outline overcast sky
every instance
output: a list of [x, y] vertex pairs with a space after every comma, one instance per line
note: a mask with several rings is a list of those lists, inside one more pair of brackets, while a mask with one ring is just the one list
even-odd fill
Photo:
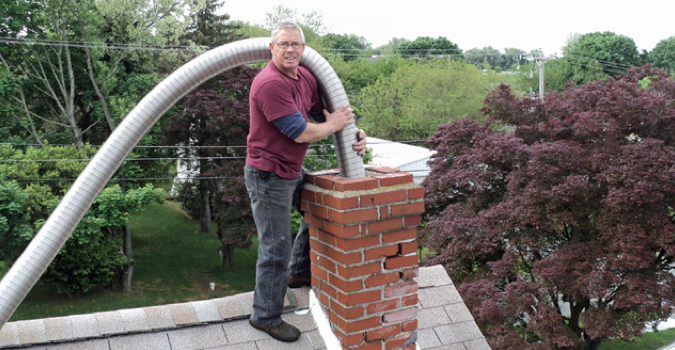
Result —
[[413, 40], [420, 36], [445, 37], [465, 51], [470, 49], [490, 46], [503, 52], [505, 47], [514, 47], [528, 52], [541, 47], [547, 57], [556, 54], [560, 56], [569, 36], [575, 33], [583, 34], [608, 31], [632, 38], [639, 50], [651, 51], [658, 42], [675, 35], [675, 0], [610, 1], [605, 0], [529, 1], [488, 0], [479, 1], [417, 0], [396, 1], [348, 0], [226, 0], [221, 10], [229, 14], [232, 20], [239, 20], [255, 24], [264, 24], [265, 15], [275, 7], [281, 4], [302, 14], [318, 11], [323, 13], [323, 23], [331, 33], [362, 36], [375, 47], [386, 44], [393, 37]]

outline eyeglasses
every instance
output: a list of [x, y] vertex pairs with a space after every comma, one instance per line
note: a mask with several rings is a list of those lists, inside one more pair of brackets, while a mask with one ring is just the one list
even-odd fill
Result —
[[275, 44], [280, 48], [280, 49], [285, 50], [290, 46], [295, 50], [297, 50], [303, 47], [303, 44], [295, 42], [293, 43], [283, 42]]

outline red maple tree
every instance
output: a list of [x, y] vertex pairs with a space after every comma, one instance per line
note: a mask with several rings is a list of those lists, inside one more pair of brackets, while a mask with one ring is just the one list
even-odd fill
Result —
[[464, 300], [494, 349], [597, 349], [603, 340], [611, 338], [627, 339], [641, 334], [647, 322], [668, 318], [675, 308], [675, 279], [672, 273], [675, 249], [675, 82], [666, 73], [645, 66], [622, 77], [596, 81], [580, 86], [568, 86], [564, 92], [548, 94], [545, 99], [516, 98], [504, 84], [487, 96], [483, 110], [488, 117], [487, 126], [466, 119], [442, 126], [427, 142], [437, 153], [430, 162], [432, 171], [425, 181], [427, 214], [430, 218], [426, 234], [429, 247], [439, 253], [430, 263], [443, 264], [457, 285]]

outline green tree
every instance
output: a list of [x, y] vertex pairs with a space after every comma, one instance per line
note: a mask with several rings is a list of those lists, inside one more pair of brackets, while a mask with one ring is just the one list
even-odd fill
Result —
[[475, 48], [465, 51], [464, 58], [469, 62], [481, 68], [486, 61], [491, 67], [496, 67], [500, 66], [502, 59], [502, 55], [500, 51], [490, 46], [481, 49]]
[[398, 45], [394, 52], [399, 54], [404, 57], [427, 57], [438, 56], [447, 57], [455, 59], [462, 57], [462, 50], [457, 45], [453, 43], [445, 37], [439, 37], [435, 39], [430, 37], [419, 37], [413, 41], [403, 42]]
[[662, 69], [667, 71], [672, 74], [675, 73], [675, 35], [668, 38], [663, 40], [662, 40], [655, 46], [653, 50], [648, 53], [648, 62], [654, 67]]
[[567, 45], [563, 48], [564, 62], [570, 65], [570, 70], [568, 80], [578, 85], [604, 77], [608, 76], [615, 77], [625, 74], [631, 66], [641, 66], [641, 60], [633, 39], [628, 37], [610, 32], [594, 32], [575, 37], [568, 41]]
[[359, 37], [353, 34], [335, 34], [329, 33], [321, 37], [321, 41], [322, 52], [328, 56], [339, 56], [343, 58], [347, 61], [356, 59], [356, 58], [367, 55], [364, 51], [371, 47], [364, 37]]
[[468, 117], [476, 119], [480, 117], [478, 110], [490, 88], [489, 80], [473, 65], [459, 61], [443, 59], [435, 59], [420, 64], [400, 66], [395, 72], [362, 89], [357, 98], [358, 104], [359, 123], [369, 135], [392, 140], [413, 139], [425, 139], [433, 133], [438, 126], [445, 124], [452, 120]]

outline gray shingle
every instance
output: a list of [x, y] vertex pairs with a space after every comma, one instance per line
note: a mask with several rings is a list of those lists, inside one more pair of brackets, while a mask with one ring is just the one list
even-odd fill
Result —
[[110, 350], [109, 344], [107, 339], [94, 339], [92, 340], [84, 340], [76, 342], [72, 342], [64, 343], [54, 344], [47, 346], [46, 350]]
[[56, 318], [50, 318], [44, 319], [46, 337], [48, 341], [55, 341], [73, 339], [73, 329], [70, 317], [58, 317]]
[[424, 288], [434, 286], [444, 286], [453, 284], [451, 280], [444, 269], [441, 265], [432, 266], [419, 269], [419, 275], [417, 278], [418, 284], [418, 288]]
[[109, 338], [110, 350], [173, 350], [169, 342], [167, 334], [163, 332], [159, 333], [155, 333], [135, 334], [123, 336], [117, 336]]
[[228, 341], [223, 330], [223, 324], [214, 324], [212, 325], [207, 325], [196, 328], [190, 327], [176, 330], [169, 333], [169, 340], [173, 349], [190, 350], [204, 349], [228, 345]]
[[147, 318], [149, 327], [154, 330], [171, 328], [176, 327], [170, 309], [166, 306], [153, 306], [143, 308]]
[[18, 332], [17, 325], [14, 321], [10, 323], [6, 323], [0, 330], [0, 347], [5, 346], [17, 345], [20, 344], [19, 334]]
[[102, 335], [115, 334], [119, 334], [124, 333], [124, 324], [122, 318], [119, 311], [108, 311], [94, 314], [96, 319], [98, 330]]
[[149, 325], [145, 311], [141, 308], [136, 308], [134, 309], [128, 309], [120, 310], [120, 315], [122, 319], [124, 328], [126, 333], [135, 332], [147, 331], [151, 329]]
[[176, 325], [182, 325], [191, 324], [199, 322], [195, 311], [192, 305], [188, 304], [172, 304], [167, 306], [172, 313], [173, 320]]
[[100, 335], [96, 318], [96, 314], [87, 314], [83, 315], [77, 315], [69, 316], [71, 324], [74, 339], [95, 337]]
[[24, 344], [30, 344], [37, 343], [46, 342], [46, 331], [44, 321], [45, 320], [41, 319], [36, 320], [19, 321], [17, 324], [20, 342]]
[[463, 302], [459, 294], [453, 285], [442, 287], [435, 287], [420, 289], [418, 290], [418, 294], [419, 302], [424, 308], [428, 308], [450, 304], [459, 303]]
[[199, 322], [209, 322], [218, 321], [222, 320], [219, 313], [218, 308], [215, 303], [211, 300], [204, 300], [202, 301], [195, 301], [190, 303], [193, 307], [198, 318]]

